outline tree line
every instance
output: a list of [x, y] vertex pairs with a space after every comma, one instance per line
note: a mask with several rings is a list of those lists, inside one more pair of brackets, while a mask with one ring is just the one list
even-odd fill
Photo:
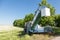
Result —
[[30, 14], [28, 14], [22, 19], [15, 20], [13, 23], [14, 26], [20, 27], [24, 27], [25, 23], [25, 22], [32, 21], [34, 16], [31, 12]]
[[[52, 26], [60, 27], [60, 15], [53, 15], [55, 16], [43, 17], [45, 16], [41, 17], [41, 18], [39, 23], [37, 23], [43, 26], [49, 25]], [[19, 19], [14, 21], [13, 24], [14, 26], [23, 27], [24, 27], [25, 22], [32, 21], [34, 17], [34, 14], [31, 13], [31, 14], [26, 15], [24, 19]]]
[[[45, 6], [49, 8], [50, 8], [50, 10], [51, 16], [47, 17], [43, 16], [44, 17], [41, 17], [40, 21], [41, 22], [37, 23], [43, 26], [49, 25], [52, 26], [60, 27], [59, 23], [60, 25], [60, 15], [55, 15], [55, 8], [46, 1], [48, 0], [43, 0], [41, 1], [43, 2], [39, 3], [39, 8], [41, 6]], [[26, 15], [25, 16], [23, 19], [14, 20], [13, 25], [16, 26], [20, 27], [24, 27], [25, 22], [32, 21], [34, 17], [34, 14], [32, 13]]]

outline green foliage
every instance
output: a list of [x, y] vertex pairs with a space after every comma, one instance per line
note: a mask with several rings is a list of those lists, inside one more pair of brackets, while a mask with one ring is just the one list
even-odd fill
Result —
[[40, 24], [43, 26], [45, 26], [47, 21], [46, 17], [42, 17], [40, 21]]
[[[41, 26], [46, 26], [47, 25], [60, 27], [60, 15], [53, 15], [55, 16], [50, 16], [46, 17], [42, 16], [44, 17], [41, 17], [39, 24], [43, 25]], [[32, 21], [32, 20], [34, 16], [33, 14], [30, 14], [26, 15], [24, 19], [19, 19], [14, 21], [13, 25], [16, 26], [20, 27], [24, 27], [25, 22]]]
[[23, 27], [24, 27], [24, 20], [22, 19], [17, 19], [19, 20], [15, 20], [13, 23], [14, 26]]
[[53, 16], [48, 16], [50, 17], [42, 17], [40, 21], [40, 24], [43, 26], [49, 25], [52, 26], [56, 26], [53, 24], [55, 24]]
[[17, 26], [17, 21], [16, 19], [13, 23], [14, 26]]
[[25, 22], [32, 21], [34, 16], [32, 13], [31, 14], [27, 14], [24, 19]]
[[55, 8], [53, 6], [51, 9], [50, 7], [51, 15], [53, 15], [55, 14]]
[[47, 0], [42, 0], [41, 5], [42, 6], [43, 5], [47, 5]]
[[58, 26], [57, 28], [53, 28], [53, 30], [56, 35], [60, 35], [60, 28]]
[[56, 15], [55, 18], [55, 22], [57, 27], [60, 27], [60, 15]]
[[25, 23], [25, 22], [32, 21], [32, 20], [34, 16], [32, 13], [27, 15], [26, 15], [24, 19], [19, 19], [14, 21], [13, 24], [15, 26], [20, 27], [24, 27]]
[[55, 21], [53, 20], [55, 20], [53, 16], [47, 17], [48, 20], [47, 23], [48, 24], [52, 26], [55, 26]]

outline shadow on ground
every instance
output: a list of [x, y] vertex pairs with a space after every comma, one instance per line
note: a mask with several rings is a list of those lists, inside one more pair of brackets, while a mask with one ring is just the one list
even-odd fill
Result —
[[19, 31], [19, 32], [18, 36], [22, 37], [26, 35], [24, 32], [25, 31]]

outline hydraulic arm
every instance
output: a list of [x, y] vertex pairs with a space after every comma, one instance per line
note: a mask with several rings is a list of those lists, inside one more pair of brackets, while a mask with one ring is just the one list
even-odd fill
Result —
[[33, 29], [39, 22], [41, 18], [41, 11], [39, 9], [34, 17], [33, 22], [32, 20], [33, 25], [32, 23], [32, 28], [30, 29]]

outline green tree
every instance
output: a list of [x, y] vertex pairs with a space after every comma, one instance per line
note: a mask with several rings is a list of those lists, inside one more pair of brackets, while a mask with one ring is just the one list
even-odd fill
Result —
[[13, 23], [13, 26], [17, 26], [17, 21], [16, 19]]
[[53, 16], [45, 17], [43, 16], [40, 21], [39, 24], [41, 24], [43, 26], [50, 25], [51, 26], [55, 26], [55, 21], [53, 20], [55, 20]]
[[15, 26], [20, 27], [24, 27], [25, 23], [25, 22], [32, 21], [34, 16], [32, 13], [27, 15], [26, 15], [24, 19], [19, 19], [14, 21], [13, 24]]
[[55, 18], [55, 22], [57, 27], [60, 27], [60, 15], [56, 15]]
[[17, 19], [19, 20], [15, 20], [13, 23], [14, 26], [20, 27], [24, 27], [24, 20], [22, 19]]
[[48, 20], [47, 23], [48, 24], [51, 26], [55, 26], [55, 22], [54, 19], [55, 21], [54, 16], [47, 17]]
[[25, 22], [32, 21], [34, 16], [32, 13], [31, 14], [27, 14], [24, 19]]
[[47, 4], [47, 0], [42, 0], [41, 5], [40, 3], [41, 6], [44, 5], [46, 6]]

